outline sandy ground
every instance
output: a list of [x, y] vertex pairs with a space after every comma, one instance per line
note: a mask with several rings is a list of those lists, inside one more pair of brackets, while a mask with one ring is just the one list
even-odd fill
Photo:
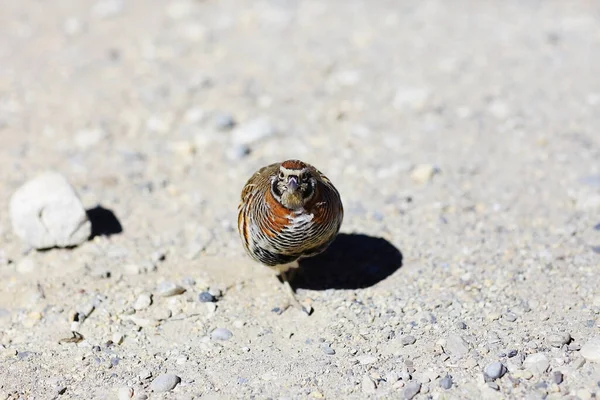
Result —
[[[0, 3], [0, 399], [168, 399], [432, 398], [437, 399], [588, 399], [600, 396], [600, 365], [580, 350], [600, 332], [600, 4], [593, 1], [281, 1], [58, 0], [50, 2], [19, 0]], [[312, 316], [282, 306], [286, 295], [269, 270], [246, 257], [237, 236], [236, 211], [241, 187], [253, 171], [266, 164], [296, 157], [315, 165], [330, 177], [342, 195], [346, 211], [342, 234], [326, 254], [307, 262], [294, 284], [300, 299], [314, 307]], [[94, 223], [95, 237], [73, 249], [31, 250], [13, 234], [8, 213], [9, 196], [22, 184], [48, 168], [63, 173], [77, 190]], [[172, 389], [160, 393], [161, 374], [174, 374], [182, 380]], [[169, 298], [160, 295], [167, 281], [186, 290]], [[199, 294], [209, 289], [217, 302], [200, 303]], [[233, 333], [229, 340], [218, 340], [216, 327]], [[73, 330], [81, 340], [65, 341]]]

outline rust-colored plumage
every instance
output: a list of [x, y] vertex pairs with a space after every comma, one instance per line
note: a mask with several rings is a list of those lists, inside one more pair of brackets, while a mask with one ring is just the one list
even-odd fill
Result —
[[340, 228], [343, 218], [343, 208], [339, 193], [328, 178], [314, 167], [299, 160], [288, 160], [281, 163], [277, 163], [261, 168], [246, 183], [242, 191], [238, 217], [238, 229], [246, 252], [255, 260], [279, 271], [286, 284], [285, 271], [294, 265], [298, 259], [315, 255], [325, 250], [335, 238]]

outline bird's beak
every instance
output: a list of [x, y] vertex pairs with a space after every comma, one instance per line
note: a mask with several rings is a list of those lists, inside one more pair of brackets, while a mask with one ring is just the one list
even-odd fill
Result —
[[299, 185], [298, 186], [298, 182], [297, 177], [293, 176], [290, 176], [288, 179], [288, 183], [287, 185], [289, 190], [293, 192], [297, 190]]

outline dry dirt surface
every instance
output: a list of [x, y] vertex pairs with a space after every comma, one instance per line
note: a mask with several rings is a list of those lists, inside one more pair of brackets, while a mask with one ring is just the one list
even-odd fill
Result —
[[[54, 0], [5, 0], [0, 5], [0, 399], [412, 399], [591, 399], [600, 397], [600, 3], [596, 1], [292, 0]], [[346, 211], [341, 235], [324, 255], [305, 261], [294, 283], [299, 300], [313, 308], [312, 316], [285, 306], [286, 294], [269, 269], [253, 262], [244, 253], [237, 232], [237, 206], [242, 185], [260, 166], [292, 157], [309, 162], [328, 175], [340, 191]], [[64, 175], [78, 194], [92, 223], [92, 237], [73, 247], [36, 251], [14, 233], [9, 210], [11, 196], [19, 187], [48, 169]]]

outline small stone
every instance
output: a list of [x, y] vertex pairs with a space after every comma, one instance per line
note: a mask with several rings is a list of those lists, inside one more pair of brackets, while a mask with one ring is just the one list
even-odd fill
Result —
[[430, 97], [431, 93], [429, 89], [424, 87], [399, 87], [396, 91], [392, 104], [395, 109], [402, 111], [418, 111], [423, 109]]
[[545, 373], [549, 366], [549, 361], [545, 354], [541, 353], [535, 353], [531, 354], [524, 360], [523, 365], [526, 369], [537, 375], [541, 375]]
[[260, 117], [239, 125], [233, 130], [232, 135], [233, 143], [240, 145], [248, 145], [269, 137], [275, 135], [276, 130], [270, 120], [265, 117]]
[[516, 356], [518, 353], [518, 351], [514, 349], [512, 349], [507, 352], [507, 357], [511, 358]]
[[461, 322], [457, 322], [456, 325], [458, 329], [467, 329], [467, 326], [465, 322], [459, 321]]
[[414, 336], [410, 335], [403, 335], [400, 340], [403, 346], [406, 346], [414, 344], [416, 342], [416, 338]]
[[376, 392], [376, 385], [374, 381], [367, 375], [364, 375], [362, 381], [361, 388], [362, 386], [362, 392], [366, 394], [372, 394]]
[[216, 298], [220, 298], [222, 296], [222, 292], [219, 288], [215, 287], [210, 287], [208, 291], [212, 296]]
[[432, 180], [434, 175], [439, 172], [439, 169], [434, 166], [430, 164], [421, 164], [413, 168], [410, 175], [411, 179], [415, 182], [419, 184], [424, 184]]
[[152, 319], [139, 317], [134, 315], [132, 315], [127, 318], [130, 320], [135, 324], [140, 327], [145, 328], [155, 327], [159, 325], [159, 321]]
[[357, 359], [361, 365], [366, 365], [374, 363], [377, 361], [377, 357], [369, 355], [363, 355], [358, 357], [357, 358]]
[[152, 376], [152, 372], [149, 370], [141, 370], [138, 375], [138, 378], [141, 380], [146, 380], [151, 378]]
[[123, 343], [123, 334], [118, 332], [114, 332], [112, 336], [112, 339], [111, 339], [114, 344], [119, 344]]
[[114, 17], [122, 12], [124, 5], [124, 0], [98, 0], [92, 8], [92, 14], [96, 17], [102, 19]]
[[129, 387], [122, 387], [117, 390], [117, 396], [118, 400], [127, 400], [132, 398], [134, 393], [134, 392], [133, 388]]
[[412, 399], [420, 392], [421, 388], [421, 383], [415, 380], [408, 382], [405, 387], [403, 396], [405, 400], [410, 400]]
[[588, 400], [592, 399], [592, 394], [589, 390], [585, 389], [580, 389], [576, 391], [576, 395], [579, 400]]
[[171, 390], [177, 386], [181, 382], [181, 378], [174, 374], [161, 374], [153, 380], [150, 385], [150, 389], [155, 392], [166, 392]]
[[143, 293], [138, 296], [138, 297], [134, 304], [134, 309], [138, 311], [146, 309], [152, 304], [152, 298], [151, 294]]
[[581, 348], [580, 353], [582, 357], [588, 361], [594, 362], [596, 363], [600, 363], [600, 336], [596, 336], [586, 342]]
[[16, 264], [16, 271], [21, 274], [30, 274], [36, 271], [37, 269], [37, 264], [33, 259], [29, 258], [25, 258], [21, 260]]
[[336, 353], [335, 350], [330, 347], [330, 344], [326, 343], [322, 343], [324, 344], [321, 344], [321, 349], [325, 354], [329, 355], [333, 355]]
[[27, 182], [15, 191], [10, 200], [10, 217], [15, 234], [28, 244], [37, 249], [43, 249], [55, 247], [66, 247], [75, 246], [87, 241], [91, 234], [91, 225], [86, 212], [76, 192], [64, 176], [55, 172], [46, 172]]
[[501, 101], [497, 100], [490, 104], [489, 109], [490, 113], [496, 118], [499, 119], [503, 119], [507, 118], [510, 114], [510, 110], [507, 104]]
[[164, 281], [166, 282], [161, 282], [158, 286], [157, 291], [160, 296], [164, 297], [168, 297], [178, 295], [183, 293], [187, 290], [186, 289], [174, 283], [169, 281]]
[[232, 115], [225, 113], [216, 113], [213, 118], [213, 122], [216, 130], [221, 131], [226, 131], [230, 130], [234, 128], [236, 124], [235, 120]]
[[517, 319], [517, 315], [511, 312], [506, 312], [508, 313], [503, 314], [503, 318], [508, 321], [511, 322], [515, 322]]
[[488, 379], [493, 380], [501, 378], [507, 372], [507, 368], [500, 362], [493, 362], [486, 367], [484, 371], [485, 377], [490, 378]]
[[105, 131], [99, 128], [95, 128], [91, 129], [87, 129], [79, 132], [75, 134], [74, 138], [74, 142], [76, 146], [83, 150], [89, 149], [95, 146], [104, 139], [107, 135]]
[[245, 144], [234, 144], [234, 145], [228, 148], [226, 152], [226, 155], [227, 159], [234, 161], [240, 160], [248, 156], [251, 152], [251, 150], [249, 146]]
[[453, 383], [452, 377], [450, 375], [446, 375], [446, 376], [440, 379], [439, 383], [442, 388], [448, 390], [446, 389], [450, 389], [452, 387]]
[[446, 344], [444, 348], [450, 355], [460, 358], [467, 354], [469, 350], [469, 346], [463, 338], [454, 334], [450, 334], [446, 340]]
[[223, 328], [217, 328], [211, 332], [211, 339], [215, 340], [226, 341], [230, 339], [233, 335], [233, 333], [227, 329]]
[[198, 297], [200, 302], [208, 303], [210, 302], [214, 302], [216, 301], [215, 297], [208, 292], [206, 291], [200, 292]]
[[558, 385], [560, 385], [563, 381], [564, 377], [561, 371], [553, 371], [552, 376], [552, 381]]
[[549, 335], [547, 340], [548, 342], [551, 346], [559, 348], [566, 344], [567, 344], [571, 341], [571, 337], [569, 333], [555, 333]]

